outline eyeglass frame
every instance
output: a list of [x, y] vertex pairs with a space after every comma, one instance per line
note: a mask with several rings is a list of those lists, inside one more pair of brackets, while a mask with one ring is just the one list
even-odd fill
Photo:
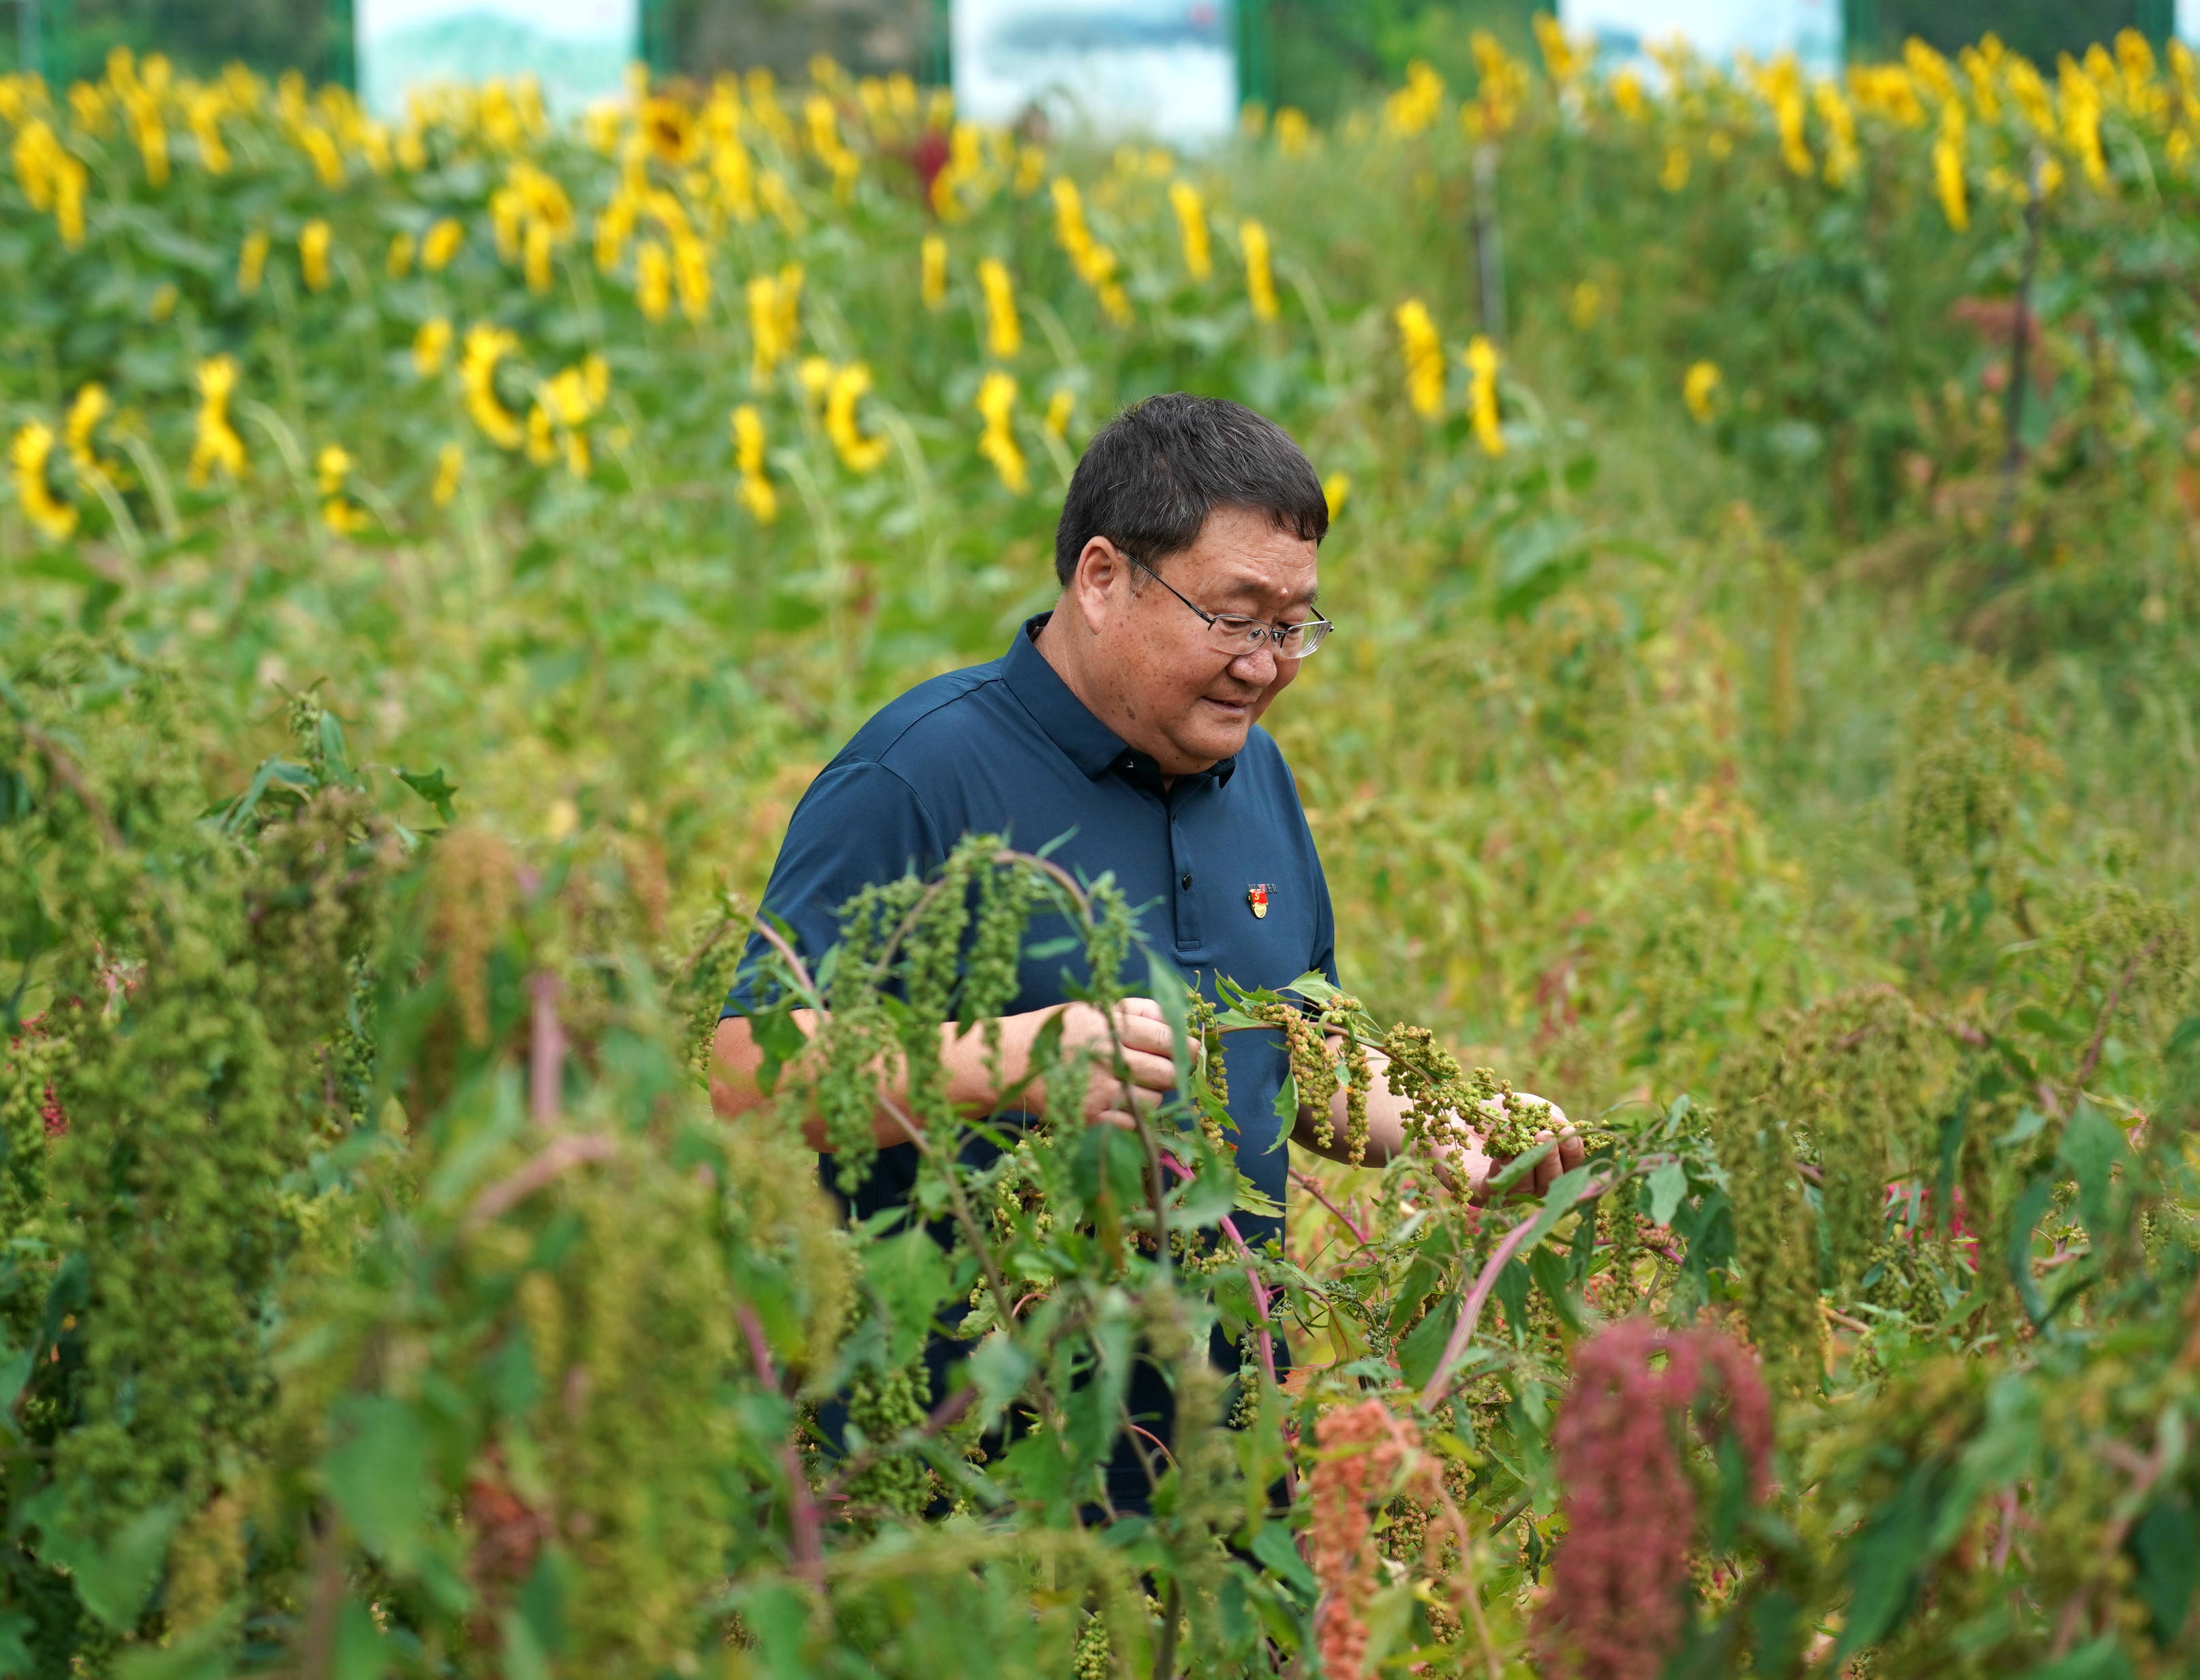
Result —
[[[1269, 652], [1278, 659], [1300, 660], [1312, 656], [1338, 627], [1317, 612], [1313, 618], [1293, 625], [1282, 625], [1250, 615], [1230, 613], [1211, 613], [1189, 600], [1172, 586], [1150, 564], [1118, 548], [1125, 559], [1153, 579], [1213, 629], [1223, 619], [1238, 620], [1264, 629], [1270, 636]], [[1281, 637], [1295, 629], [1303, 631], [1316, 623], [1324, 627], [1310, 646], [1296, 653], [1285, 653], [1279, 645]], [[1261, 650], [1256, 647], [1232, 657], [1247, 657]]]

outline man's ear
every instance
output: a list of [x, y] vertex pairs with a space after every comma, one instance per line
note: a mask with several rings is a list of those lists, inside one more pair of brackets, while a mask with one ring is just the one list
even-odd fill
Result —
[[1067, 593], [1075, 597], [1080, 611], [1090, 627], [1097, 630], [1107, 611], [1108, 596], [1129, 568], [1127, 560], [1107, 537], [1096, 536], [1090, 539], [1080, 553]]

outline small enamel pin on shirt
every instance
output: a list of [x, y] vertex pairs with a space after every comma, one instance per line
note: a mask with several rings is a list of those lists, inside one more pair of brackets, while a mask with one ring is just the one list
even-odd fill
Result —
[[1265, 918], [1269, 908], [1270, 884], [1261, 883], [1248, 886], [1246, 895], [1248, 904], [1255, 919]]

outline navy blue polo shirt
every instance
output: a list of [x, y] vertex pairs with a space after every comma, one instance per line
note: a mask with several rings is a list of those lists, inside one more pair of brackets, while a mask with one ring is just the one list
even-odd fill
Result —
[[[1185, 984], [1214, 997], [1218, 974], [1249, 986], [1281, 987], [1312, 969], [1336, 980], [1333, 917], [1325, 878], [1288, 766], [1273, 738], [1255, 725], [1239, 754], [1164, 787], [1154, 760], [1127, 747], [1075, 697], [1033, 644], [1045, 615], [1027, 621], [1003, 659], [927, 681], [878, 711], [818, 776], [797, 807], [764, 895], [764, 909], [786, 923], [796, 947], [812, 965], [839, 940], [838, 909], [864, 886], [934, 869], [964, 835], [995, 832], [1024, 851], [1054, 844], [1050, 858], [1083, 880], [1113, 873], [1156, 957], [1172, 960]], [[1288, 1156], [1273, 1105], [1289, 1068], [1278, 1033], [1248, 1031], [1226, 1039], [1227, 1086], [1241, 1172], [1279, 1207], [1286, 1197]], [[848, 1198], [859, 1217], [905, 1202], [916, 1174], [914, 1145], [882, 1149], [870, 1179]], [[1081, 975], [1081, 957], [1024, 959], [1012, 1014], [1066, 1003], [1065, 964]], [[1282, 1236], [1281, 1220], [1240, 1213], [1232, 1222], [1250, 1244]], [[740, 1013], [764, 941], [752, 938], [726, 1013]], [[1051, 910], [1033, 922], [1027, 945], [1038, 945], [1067, 931]], [[1145, 988], [1134, 957], [1123, 980], [1133, 995]], [[965, 1154], [983, 1160], [987, 1146], [971, 1139]]]

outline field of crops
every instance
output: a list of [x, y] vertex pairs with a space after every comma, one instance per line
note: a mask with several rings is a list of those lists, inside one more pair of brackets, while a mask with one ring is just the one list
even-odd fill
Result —
[[[2200, 1660], [2200, 65], [2132, 36], [2039, 68], [1988, 42], [1815, 79], [1790, 61], [1605, 69], [1548, 26], [1533, 65], [1483, 41], [1469, 87], [1428, 72], [1329, 131], [1258, 109], [1211, 155], [976, 128], [904, 81], [652, 86], [561, 127], [522, 85], [452, 90], [385, 125], [337, 91], [115, 57], [96, 83], [0, 79], [0, 940], [1, 1676], [1152, 1675], [2168, 1676]], [[1296, 1162], [1287, 1255], [1243, 1250], [1230, 1138], [1197, 1087], [1150, 1133], [1059, 1127], [983, 1172], [928, 1154], [920, 1194], [951, 1239], [837, 1226], [785, 1126], [713, 1120], [702, 1087], [718, 1004], [793, 800], [870, 710], [927, 675], [992, 657], [1050, 599], [1053, 518], [1083, 438], [1128, 400], [1176, 388], [1247, 401], [1299, 438], [1331, 496], [1322, 604], [1341, 630], [1273, 713], [1336, 896], [1345, 998], [1313, 997], [1338, 1040], [1420, 1058], [1433, 1133], [1507, 1080], [1565, 1103], [1593, 1148], [1542, 1200], [1470, 1207], [1415, 1154], [1379, 1172]], [[998, 974], [942, 978], [926, 953], [1067, 917], [1099, 999], [1158, 987], [1120, 901], [977, 847], [830, 983], [827, 1082], [905, 1054], [919, 1106], [939, 1023], [984, 1002]], [[1150, 1453], [1151, 1512], [1107, 1510], [1097, 1482], [1139, 1360], [1168, 1373], [1182, 1422]], [[916, 1352], [945, 1314], [970, 1357], [934, 1392]], [[816, 1449], [813, 1410], [845, 1396], [852, 1457]], [[1188, 1033], [1253, 1030], [1269, 995], [1210, 1021], [1173, 1001]], [[1215, 1326], [1246, 1355], [1226, 1383], [1203, 1356]], [[1301, 1096], [1349, 1071], [1302, 1057]]]

